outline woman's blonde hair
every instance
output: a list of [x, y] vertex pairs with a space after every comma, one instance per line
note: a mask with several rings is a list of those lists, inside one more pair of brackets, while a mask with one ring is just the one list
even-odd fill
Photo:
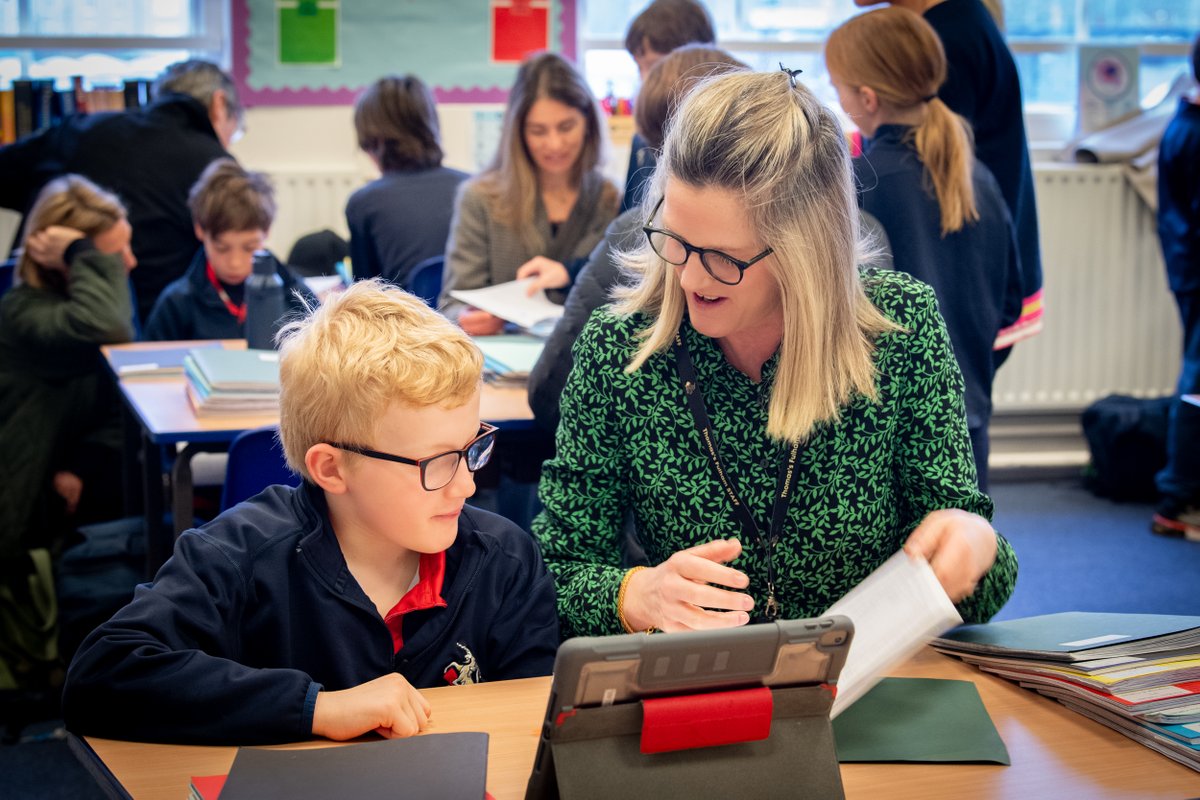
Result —
[[[51, 181], [40, 191], [29, 213], [25, 226], [27, 236], [53, 226], [64, 226], [78, 230], [90, 237], [99, 236], [126, 217], [126, 210], [116, 196], [77, 174], [69, 174]], [[53, 288], [66, 291], [62, 271], [45, 268], [35, 262], [27, 251], [23, 251], [17, 265], [17, 276], [21, 282], [37, 288]]]
[[479, 349], [462, 330], [416, 297], [376, 278], [357, 282], [348, 289], [327, 299], [302, 319], [285, 324], [278, 335], [280, 366], [280, 437], [289, 467], [311, 481], [304, 460], [309, 447], [326, 440], [372, 447], [377, 421], [393, 402], [415, 407], [458, 407], [470, 400], [480, 384], [483, 362]]
[[[580, 112], [584, 116], [585, 133], [583, 147], [572, 172], [572, 185], [578, 186], [583, 176], [600, 165], [605, 140], [601, 112], [584, 79], [568, 61], [555, 53], [543, 53], [531, 57], [522, 64], [510, 93], [502, 124], [501, 138], [496, 155], [485, 171], [475, 179], [489, 198], [489, 210], [496, 220], [518, 231], [526, 248], [537, 249], [544, 247], [534, 224], [535, 211], [539, 192], [536, 167], [526, 145], [524, 133], [526, 120], [533, 105], [538, 99], [551, 99]], [[604, 191], [611, 195], [608, 200], [615, 204], [616, 190], [606, 182]]]
[[[839, 419], [839, 409], [857, 395], [875, 399], [874, 340], [879, 334], [898, 329], [871, 304], [860, 283], [857, 264], [866, 247], [860, 244], [859, 220], [846, 139], [838, 121], [809, 90], [783, 71], [770, 73], [730, 72], [702, 82], [684, 99], [668, 129], [663, 151], [642, 207], [649, 211], [662, 195], [668, 180], [736, 194], [761, 242], [775, 253], [753, 269], [767, 268], [778, 285], [784, 320], [778, 368], [770, 400], [767, 434], [779, 440], [796, 441], [806, 438], [818, 423]], [[647, 312], [655, 318], [627, 371], [634, 371], [655, 353], [669, 346], [684, 316], [687, 303], [674, 269], [645, 245], [621, 256], [625, 267], [639, 277], [635, 285], [622, 293], [617, 309], [619, 313]]]
[[848, 20], [831, 34], [826, 44], [825, 57], [829, 72], [839, 80], [855, 87], [870, 87], [877, 94], [881, 105], [902, 111], [924, 105], [923, 119], [911, 133], [919, 157], [925, 167], [940, 208], [942, 236], [959, 231], [968, 223], [979, 220], [972, 183], [974, 156], [970, 128], [965, 119], [951, 111], [936, 95], [947, 74], [947, 64], [942, 44], [936, 32], [921, 16], [904, 8], [893, 6], [868, 12]]

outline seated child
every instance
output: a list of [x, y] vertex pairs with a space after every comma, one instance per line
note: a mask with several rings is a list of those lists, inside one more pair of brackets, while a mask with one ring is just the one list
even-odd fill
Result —
[[196, 236], [203, 243], [184, 276], [168, 285], [156, 301], [145, 327], [144, 338], [149, 340], [214, 339], [245, 338], [245, 281], [252, 272], [255, 254], [271, 259], [282, 281], [289, 312], [301, 312], [313, 296], [303, 282], [263, 247], [275, 214], [273, 189], [265, 175], [243, 169], [237, 162], [227, 158], [213, 161], [190, 190], [189, 203]]
[[27, 549], [58, 546], [66, 532], [80, 524], [119, 516], [121, 445], [120, 398], [101, 354], [100, 345], [128, 342], [134, 335], [128, 273], [137, 264], [130, 247], [131, 229], [118, 198], [79, 175], [68, 175], [50, 182], [39, 194], [26, 223], [27, 236], [16, 270], [16, 284], [0, 301], [0, 445], [7, 456], [0, 465], [0, 560], [22, 556]]
[[474, 490], [473, 473], [491, 457], [495, 429], [479, 422], [482, 354], [461, 330], [413, 296], [376, 279], [357, 283], [280, 332], [281, 412], [280, 436], [288, 462], [305, 480], [299, 488], [275, 486], [180, 537], [173, 556], [128, 606], [86, 638], [70, 668], [63, 696], [65, 723], [77, 734], [152, 741], [239, 744], [283, 742], [321, 736], [341, 741], [375, 731], [388, 738], [413, 735], [426, 726], [431, 708], [417, 688], [550, 674], [558, 642], [553, 583], [530, 536], [501, 517], [463, 505]]

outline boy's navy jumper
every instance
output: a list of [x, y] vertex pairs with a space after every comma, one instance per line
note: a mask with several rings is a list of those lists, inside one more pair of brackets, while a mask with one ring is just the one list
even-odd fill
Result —
[[259, 744], [310, 738], [317, 693], [350, 688], [397, 671], [417, 688], [550, 674], [558, 643], [554, 586], [531, 537], [506, 519], [465, 506], [454, 543], [446, 552], [443, 606], [405, 615], [402, 650], [395, 653], [391, 631], [349, 570], [329, 522], [323, 491], [307, 483], [297, 488], [274, 486], [198, 529], [185, 532], [153, 583], [139, 586], [133, 602], [92, 633], [81, 646], [71, 666], [63, 696], [64, 720], [74, 733], [112, 738], [188, 743]]

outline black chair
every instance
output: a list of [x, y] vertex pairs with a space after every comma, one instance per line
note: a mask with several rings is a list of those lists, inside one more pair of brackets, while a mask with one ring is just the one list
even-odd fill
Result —
[[411, 293], [421, 298], [432, 308], [436, 309], [442, 288], [444, 264], [444, 256], [434, 256], [420, 262], [413, 267], [406, 282], [405, 289]]
[[287, 465], [277, 437], [277, 425], [242, 431], [230, 444], [221, 504], [223, 511], [257, 494], [269, 486], [277, 484], [296, 486], [300, 484], [300, 477], [291, 471]]

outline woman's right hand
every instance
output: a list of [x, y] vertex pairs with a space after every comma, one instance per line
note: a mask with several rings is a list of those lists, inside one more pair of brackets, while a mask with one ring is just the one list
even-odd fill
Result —
[[503, 319], [481, 310], [472, 308], [462, 312], [458, 318], [458, 322], [463, 331], [472, 336], [479, 336], [496, 335], [502, 333], [505, 324]]
[[64, 260], [65, 251], [71, 243], [86, 236], [83, 232], [69, 227], [53, 225], [29, 235], [25, 241], [25, 250], [34, 262], [46, 268], [66, 271], [67, 266]]
[[689, 630], [734, 627], [747, 624], [754, 600], [747, 594], [720, 588], [745, 589], [750, 584], [746, 574], [723, 564], [737, 558], [742, 552], [740, 540], [734, 539], [714, 540], [676, 553], [658, 566], [637, 571], [629, 578], [622, 608], [626, 622], [635, 630], [655, 628], [668, 632]]

